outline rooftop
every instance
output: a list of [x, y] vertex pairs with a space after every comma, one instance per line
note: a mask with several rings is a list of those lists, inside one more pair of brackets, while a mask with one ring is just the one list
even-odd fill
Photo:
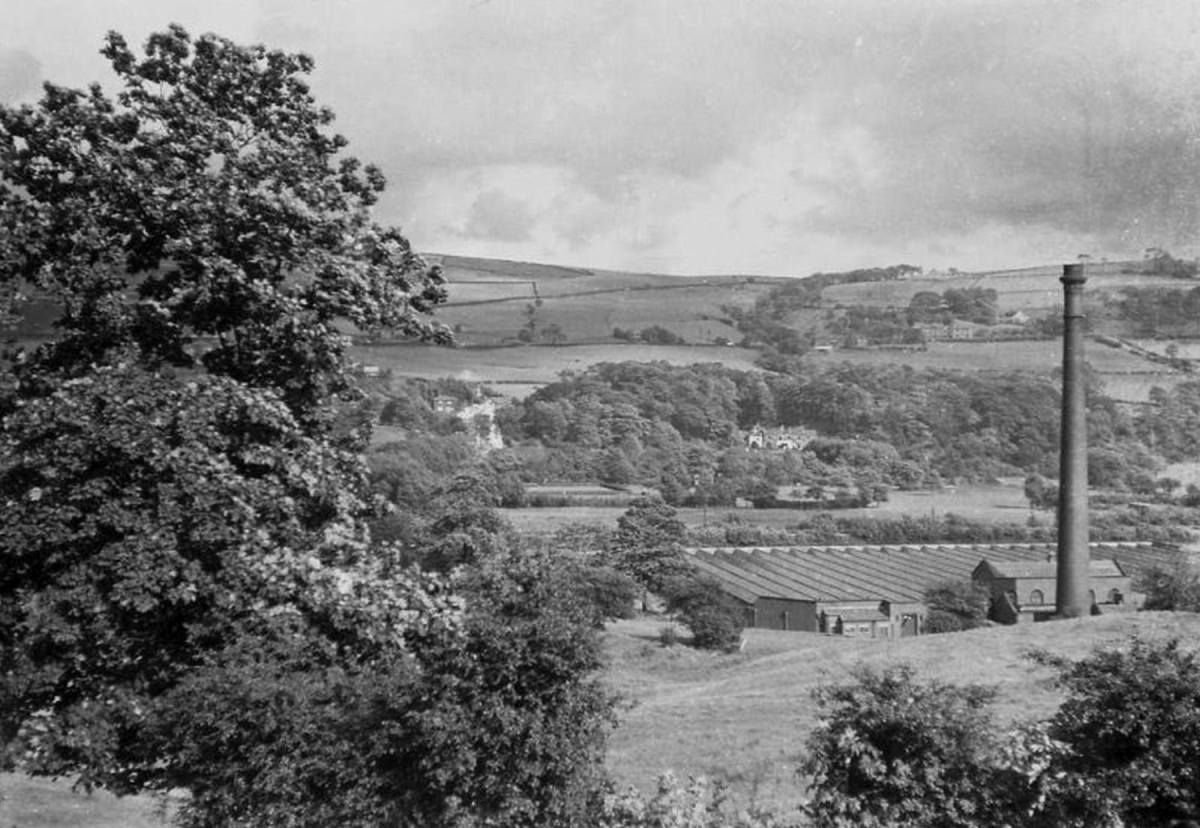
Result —
[[[983, 559], [994, 567], [1010, 564], [1045, 564], [1057, 551], [1054, 543], [1025, 544], [961, 544], [695, 548], [687, 550], [697, 569], [719, 581], [727, 592], [749, 604], [762, 597], [828, 602], [883, 600], [895, 602], [921, 602], [927, 588], [942, 580], [968, 579]], [[1146, 542], [1089, 543], [1092, 560], [1116, 566], [1124, 573], [1134, 573], [1149, 566], [1174, 564], [1183, 554], [1177, 547]]]

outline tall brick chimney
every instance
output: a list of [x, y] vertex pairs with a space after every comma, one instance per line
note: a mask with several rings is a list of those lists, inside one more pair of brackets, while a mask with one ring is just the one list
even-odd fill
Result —
[[1090, 612], [1087, 479], [1087, 449], [1082, 292], [1086, 277], [1083, 264], [1068, 264], [1063, 267], [1064, 305], [1062, 407], [1060, 449], [1056, 598], [1056, 615], [1062, 618], [1078, 617]]

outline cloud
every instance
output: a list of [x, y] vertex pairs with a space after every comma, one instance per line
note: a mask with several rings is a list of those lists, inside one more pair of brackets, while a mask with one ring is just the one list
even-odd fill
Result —
[[0, 103], [16, 103], [32, 98], [39, 89], [42, 78], [42, 67], [40, 61], [27, 51], [20, 49], [0, 50]]
[[476, 197], [468, 215], [463, 234], [472, 238], [505, 242], [524, 242], [531, 238], [534, 218], [524, 203], [507, 195], [498, 189], [490, 189]]
[[104, 28], [127, 30], [133, 43], [170, 21], [315, 55], [315, 96], [335, 109], [354, 154], [382, 165], [391, 185], [379, 206], [380, 219], [402, 225], [421, 249], [685, 272], [737, 269], [784, 273], [904, 260], [936, 266], [1014, 265], [1076, 254], [1133, 255], [1153, 244], [1194, 256], [1200, 219], [1200, 55], [1200, 5], [1169, 0], [1083, 0], [1057, 4], [1023, 0], [757, 0], [752, 4], [713, 0], [445, 0], [436, 4], [411, 0], [213, 2], [202, 13], [177, 0], [166, 8], [143, 0], [91, 4], [71, 15], [65, 0], [46, 0], [56, 13], [37, 15], [10, 0], [12, 32], [51, 79], [84, 83], [57, 71], [98, 47]]

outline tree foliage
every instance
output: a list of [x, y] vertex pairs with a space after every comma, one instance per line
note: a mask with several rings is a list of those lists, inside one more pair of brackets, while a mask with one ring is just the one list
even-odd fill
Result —
[[967, 579], [942, 581], [931, 586], [926, 590], [924, 597], [929, 610], [926, 623], [927, 630], [931, 632], [950, 632], [971, 629], [987, 623], [991, 597], [990, 590], [984, 585]]
[[396, 229], [375, 224], [368, 210], [385, 186], [379, 169], [340, 154], [347, 140], [329, 130], [334, 115], [314, 102], [304, 78], [314, 67], [310, 58], [257, 47], [243, 47], [211, 34], [194, 39], [180, 26], [150, 36], [143, 57], [136, 56], [119, 34], [109, 33], [103, 52], [122, 86], [114, 100], [96, 84], [82, 91], [48, 84], [38, 105], [0, 108], [0, 283], [52, 298], [60, 307], [59, 337], [21, 367], [22, 380], [35, 386], [52, 376], [85, 374], [93, 364], [132, 350], [146, 363], [202, 368], [254, 387], [275, 389], [308, 427], [324, 404], [347, 387], [341, 319], [367, 331], [384, 327], [422, 338], [449, 340], [445, 330], [425, 317], [445, 297], [440, 272], [425, 264]]
[[618, 527], [609, 539], [609, 544], [605, 551], [606, 557], [613, 567], [631, 576], [646, 589], [660, 592], [672, 578], [690, 572], [690, 567], [685, 558], [682, 545], [685, 526], [677, 518], [674, 508], [655, 498], [642, 497], [636, 499], [622, 516], [618, 518]]
[[999, 824], [993, 756], [996, 748], [988, 705], [995, 692], [979, 686], [960, 687], [916, 681], [912, 668], [902, 664], [878, 672], [862, 666], [855, 671], [855, 683], [822, 688], [815, 695], [824, 719], [810, 737], [803, 770], [809, 781], [811, 796], [809, 811], [814, 825], [823, 828], [914, 826], [968, 826], [982, 828]]
[[1142, 604], [1143, 610], [1156, 610], [1200, 612], [1200, 576], [1193, 567], [1181, 561], [1177, 565], [1170, 567], [1157, 565], [1146, 568], [1138, 572], [1134, 582], [1134, 589], [1146, 596]]
[[1150, 827], [1177, 824], [1200, 819], [1200, 662], [1195, 654], [1183, 651], [1178, 640], [1161, 643], [1134, 638], [1125, 648], [1100, 650], [1078, 662], [1059, 662], [1060, 680], [1069, 695], [1049, 724], [1049, 735], [1064, 745], [1048, 772], [1057, 778], [1049, 803], [1047, 824], [1080, 825], [1119, 824]]
[[715, 582], [694, 574], [673, 577], [664, 585], [667, 601], [667, 611], [678, 614], [679, 619], [692, 631], [694, 645], [700, 648], [731, 652], [740, 646], [745, 625], [745, 614], [742, 607]]
[[3, 365], [0, 440], [0, 758], [35, 773], [72, 776], [120, 792], [187, 790], [179, 818], [184, 825], [538, 825], [575, 823], [602, 781], [601, 753], [613, 703], [592, 677], [599, 663], [595, 605], [560, 587], [570, 578], [553, 562], [515, 552], [492, 512], [494, 479], [462, 475], [432, 482], [422, 528], [440, 565], [459, 574], [431, 575], [409, 568], [410, 548], [372, 541], [366, 520], [377, 508], [360, 452], [365, 434], [337, 421], [341, 397], [351, 389], [342, 328], [387, 328], [424, 339], [447, 339], [428, 314], [444, 297], [440, 274], [415, 255], [399, 231], [375, 224], [368, 210], [384, 186], [378, 170], [340, 155], [346, 141], [329, 130], [333, 115], [314, 103], [304, 79], [312, 60], [174, 28], [151, 37], [139, 58], [113, 33], [104, 50], [122, 86], [117, 96], [51, 86], [37, 106], [0, 109], [0, 287], [59, 303], [58, 338]]

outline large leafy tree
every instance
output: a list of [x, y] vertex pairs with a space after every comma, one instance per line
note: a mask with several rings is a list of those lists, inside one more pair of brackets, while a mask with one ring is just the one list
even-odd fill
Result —
[[[445, 341], [429, 313], [444, 295], [440, 274], [421, 260], [397, 230], [375, 224], [368, 211], [384, 184], [377, 170], [340, 155], [346, 141], [328, 130], [333, 116], [313, 101], [304, 82], [310, 59], [171, 28], [150, 38], [140, 58], [114, 33], [103, 50], [121, 82], [118, 95], [48, 86], [37, 106], [0, 107], [0, 304], [17, 313], [28, 296], [58, 304], [58, 338], [0, 364], [0, 762], [122, 791], [188, 789], [192, 824], [353, 824], [399, 808], [378, 757], [354, 753], [384, 704], [402, 705], [402, 691], [432, 680], [438, 661], [416, 653], [465, 647], [461, 602], [441, 581], [401, 569], [398, 553], [370, 546], [363, 519], [371, 510], [363, 461], [335, 424], [339, 398], [348, 389], [345, 325]], [[338, 816], [317, 802], [346, 803]]]
[[147, 365], [198, 366], [255, 387], [276, 389], [308, 429], [320, 424], [323, 404], [347, 387], [342, 320], [363, 329], [392, 328], [417, 337], [446, 341], [449, 335], [426, 315], [445, 296], [440, 273], [415, 254], [399, 231], [373, 222], [369, 209], [385, 186], [380, 170], [341, 154], [347, 140], [330, 130], [333, 114], [315, 103], [304, 77], [314, 66], [308, 56], [242, 46], [210, 34], [193, 40], [176, 25], [150, 37], [139, 59], [119, 34], [109, 33], [104, 50], [121, 87], [114, 99], [97, 84], [84, 91], [48, 84], [37, 106], [0, 107], [0, 284], [9, 300], [37, 294], [59, 304], [61, 336], [21, 367], [22, 384], [39, 388], [49, 376], [76, 375], [105, 360], [131, 351]]
[[606, 559], [614, 568], [631, 576], [646, 589], [660, 592], [672, 578], [689, 574], [692, 570], [683, 551], [685, 526], [676, 516], [676, 510], [659, 499], [648, 497], [637, 497], [618, 521], [617, 529], [609, 539], [605, 552]]

